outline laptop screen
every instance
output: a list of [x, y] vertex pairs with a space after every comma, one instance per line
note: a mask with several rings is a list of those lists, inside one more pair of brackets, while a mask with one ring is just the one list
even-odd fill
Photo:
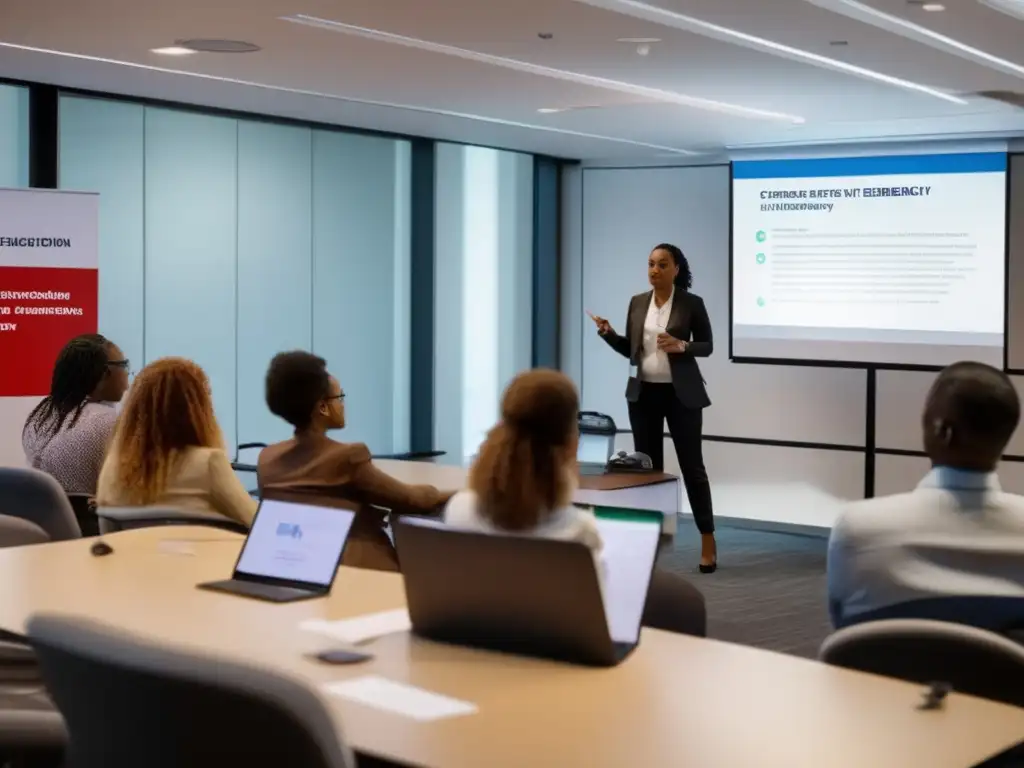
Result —
[[604, 466], [612, 455], [615, 436], [594, 434], [579, 434], [577, 461], [582, 464], [591, 464]]
[[616, 642], [636, 643], [639, 639], [642, 617], [661, 533], [661, 515], [638, 512], [631, 514], [603, 514], [599, 507], [597, 524], [602, 538], [602, 561], [605, 573], [603, 595], [610, 636]]
[[355, 516], [354, 511], [271, 499], [263, 499], [235, 569], [236, 574], [269, 578], [327, 586], [332, 582]]

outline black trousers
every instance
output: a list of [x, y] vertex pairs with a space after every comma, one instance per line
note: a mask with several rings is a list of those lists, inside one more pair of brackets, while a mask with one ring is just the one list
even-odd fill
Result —
[[688, 498], [698, 530], [703, 534], [714, 533], [714, 524], [711, 491], [702, 453], [702, 410], [687, 408], [679, 401], [672, 384], [641, 382], [638, 401], [628, 403], [629, 417], [634, 439], [634, 449], [651, 457], [655, 471], [664, 471], [664, 452], [663, 432], [666, 421], [675, 448]]

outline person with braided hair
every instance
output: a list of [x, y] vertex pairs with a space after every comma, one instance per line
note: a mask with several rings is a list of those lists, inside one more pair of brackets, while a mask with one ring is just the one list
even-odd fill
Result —
[[52, 375], [50, 392], [29, 414], [22, 432], [22, 443], [27, 462], [33, 467], [51, 474], [68, 494], [94, 494], [108, 445], [113, 434], [117, 415], [116, 406], [129, 386], [129, 364], [116, 344], [97, 333], [72, 338], [59, 353]]

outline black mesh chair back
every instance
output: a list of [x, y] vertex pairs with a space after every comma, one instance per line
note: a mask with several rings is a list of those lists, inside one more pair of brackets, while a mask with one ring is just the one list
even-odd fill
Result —
[[837, 631], [823, 642], [818, 658], [829, 664], [924, 684], [947, 683], [954, 691], [1024, 707], [1024, 647], [996, 633], [964, 625], [926, 620], [888, 620], [861, 624]]
[[67, 763], [75, 768], [223, 768], [228, 765], [261, 768], [300, 766], [307, 768], [352, 768], [355, 764], [351, 752], [343, 746], [333, 720], [319, 696], [304, 684], [261, 668], [169, 648], [84, 620], [42, 614], [31, 619], [27, 631], [39, 658], [45, 684], [65, 720], [69, 736]]

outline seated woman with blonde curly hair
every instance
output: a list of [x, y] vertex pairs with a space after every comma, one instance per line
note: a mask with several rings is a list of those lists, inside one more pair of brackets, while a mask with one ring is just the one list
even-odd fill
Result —
[[258, 503], [248, 494], [231, 467], [214, 413], [208, 377], [198, 365], [187, 359], [170, 357], [157, 360], [142, 369], [129, 391], [115, 430], [112, 444], [99, 477], [97, 500], [100, 506], [167, 506], [190, 512], [216, 513], [246, 525], [251, 524]]

